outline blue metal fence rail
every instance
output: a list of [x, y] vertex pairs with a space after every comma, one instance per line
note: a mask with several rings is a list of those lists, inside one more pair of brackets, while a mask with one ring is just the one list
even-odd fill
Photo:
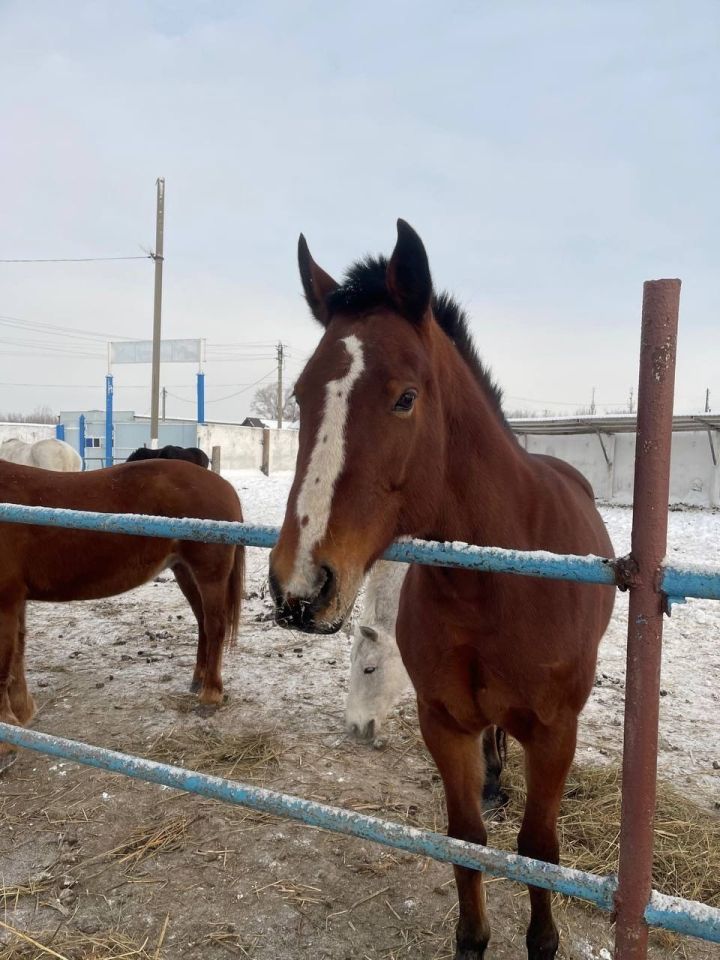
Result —
[[[584, 899], [608, 912], [612, 912], [617, 880], [520, 856], [347, 810], [228, 780], [91, 745], [0, 723], [0, 740], [56, 757], [260, 811], [297, 820], [315, 827], [372, 841], [444, 862], [451, 863]], [[654, 892], [644, 916], [648, 924], [720, 943], [720, 909]]]
[[[14, 726], [0, 723], [0, 741], [144, 780], [295, 819], [317, 827], [359, 837], [585, 899], [610, 912], [617, 886], [615, 877], [603, 877], [526, 858], [297, 798]], [[385, 554], [386, 559], [610, 585], [622, 582], [621, 563], [606, 558], [557, 555], [542, 551], [528, 552], [462, 544], [410, 540], [395, 542]], [[111, 514], [0, 503], [0, 522], [19, 523], [123, 534], [270, 547], [277, 541], [278, 528], [189, 518], [172, 518], [131, 514]], [[653, 892], [644, 914], [647, 924], [720, 943], [720, 909]], [[720, 568], [699, 565], [667, 566], [663, 569], [662, 590], [675, 601], [686, 597], [720, 599]]]
[[[133, 514], [116, 514], [0, 503], [0, 522], [22, 523], [103, 532], [233, 544], [265, 548], [275, 546], [279, 532], [277, 527], [191, 518], [173, 518]], [[401, 540], [394, 543], [384, 555], [388, 560], [465, 568], [476, 571], [505, 573], [613, 585], [618, 581], [618, 561], [594, 556], [559, 555], [544, 551], [524, 551], [451, 543], [415, 540]], [[661, 589], [676, 601], [685, 598], [702, 598], [720, 600], [720, 567], [690, 564], [681, 566], [665, 565]]]

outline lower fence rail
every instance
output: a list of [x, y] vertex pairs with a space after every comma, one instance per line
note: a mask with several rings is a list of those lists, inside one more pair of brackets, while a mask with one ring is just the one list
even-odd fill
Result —
[[[153, 783], [302, 822], [311, 826], [372, 841], [406, 851], [583, 899], [608, 912], [613, 912], [617, 881], [615, 877], [604, 877], [473, 844], [446, 836], [292, 796], [111, 750], [7, 724], [0, 722], [0, 740], [9, 744]], [[648, 925], [720, 943], [720, 910], [698, 903], [653, 892], [645, 912]]]

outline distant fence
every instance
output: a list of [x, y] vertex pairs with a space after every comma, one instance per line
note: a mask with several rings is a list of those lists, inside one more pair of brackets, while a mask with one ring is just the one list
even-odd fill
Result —
[[[511, 420], [510, 425], [528, 452], [553, 455], [569, 462], [583, 473], [592, 485], [597, 499], [622, 504], [632, 504], [635, 460], [636, 428], [635, 416], [626, 416], [545, 419]], [[720, 507], [720, 416], [709, 415], [674, 416], [671, 449], [669, 503], [702, 507]]]

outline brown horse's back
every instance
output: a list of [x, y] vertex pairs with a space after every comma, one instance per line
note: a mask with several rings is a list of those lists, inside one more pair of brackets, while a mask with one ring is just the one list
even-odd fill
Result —
[[[141, 585], [165, 567], [186, 563], [192, 568], [200, 546], [204, 565], [218, 563], [218, 574], [226, 569], [232, 547], [145, 537], [16, 524], [0, 523], [0, 590], [22, 590], [25, 599], [56, 601], [88, 599], [117, 594]], [[96, 511], [240, 521], [243, 515], [235, 488], [217, 475], [182, 461], [155, 460], [121, 465], [88, 473], [64, 474], [0, 462], [0, 501], [29, 505]]]

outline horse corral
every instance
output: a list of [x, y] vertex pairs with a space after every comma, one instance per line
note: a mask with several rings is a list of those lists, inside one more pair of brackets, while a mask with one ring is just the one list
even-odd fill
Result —
[[[93, 941], [110, 957], [146, 944], [145, 957], [153, 958], [166, 918], [170, 917], [160, 956], [219, 959], [246, 951], [258, 960], [282, 954], [289, 957], [447, 957], [455, 920], [449, 867], [270, 817], [187, 796], [26, 752], [0, 784], [0, 815], [13, 830], [0, 841], [7, 909], [0, 918], [72, 958], [92, 956]], [[358, 744], [343, 732], [350, 641], [343, 632], [316, 640], [287, 634], [271, 623], [266, 588], [267, 551], [248, 549], [247, 599], [237, 647], [225, 656], [223, 679], [230, 699], [214, 716], [204, 717], [186, 688], [195, 659], [196, 637], [192, 613], [170, 574], [122, 597], [86, 603], [30, 605], [28, 671], [39, 702], [39, 729], [268, 787], [412, 825], [444, 831], [442, 791], [420, 739], [411, 696], [404, 698], [385, 726], [386, 745], [380, 752]], [[714, 693], [711, 674], [720, 667], [714, 635], [720, 628], [720, 604], [699, 600], [682, 609], [667, 625], [660, 755], [660, 779], [687, 795], [683, 811], [662, 809], [663, 854], [656, 886], [712, 902], [714, 850], [717, 846]], [[581, 720], [577, 762], [560, 820], [564, 864], [605, 872], [617, 855], [617, 808], [608, 811], [608, 792], [616, 797], [623, 696], [626, 597], [621, 595], [600, 652], [596, 686]], [[706, 558], [720, 564], [720, 513], [680, 510], [670, 515], [670, 556], [680, 565]], [[607, 915], [565, 900], [558, 909], [564, 957], [588, 960], [613, 945]], [[494, 921], [493, 955], [510, 960], [524, 951], [521, 930], [528, 903], [520, 887], [498, 879], [489, 885], [488, 898]], [[264, 523], [280, 522], [291, 475], [231, 474], [248, 518]], [[651, 956], [670, 958], [681, 945], [692, 960], [710, 960], [712, 947], [657, 932], [651, 940]], [[605, 506], [601, 509], [618, 553], [629, 549], [631, 511]], [[511, 850], [517, 815], [489, 819], [489, 843]], [[685, 873], [682, 887], [665, 885], [676, 875]], [[601, 835], [589, 837], [591, 816]]]
[[[155, 818], [158, 821], [145, 830], [146, 821], [152, 821], [157, 811], [150, 800], [143, 817], [138, 818], [139, 806], [133, 808], [133, 822], [143, 824], [117, 845], [82, 860], [77, 876], [69, 869], [60, 882], [63, 884], [59, 889], [57, 880], [48, 869], [44, 887], [43, 878], [30, 877], [26, 883], [17, 880], [15, 887], [9, 888], [18, 906], [23, 899], [26, 913], [31, 901], [36, 916], [42, 909], [57, 909], [61, 913], [70, 913], [69, 902], [76, 903], [80, 890], [85, 889], [90, 897], [89, 883], [96, 878], [88, 869], [90, 863], [105, 862], [100, 866], [98, 877], [119, 864], [146, 864], [146, 872], [134, 872], [119, 878], [117, 883], [107, 887], [107, 877], [102, 882], [102, 888], [108, 892], [100, 895], [105, 905], [97, 911], [97, 918], [91, 921], [89, 931], [78, 928], [87, 937], [85, 945], [78, 948], [70, 936], [66, 948], [70, 956], [92, 955], [86, 951], [98, 945], [109, 957], [114, 955], [160, 956], [167, 943], [169, 950], [171, 941], [176, 940], [172, 949], [181, 956], [208, 956], [210, 950], [235, 949], [248, 956], [353, 956], [393, 957], [413, 955], [440, 957], [447, 955], [449, 930], [454, 924], [452, 901], [436, 923], [427, 924], [427, 901], [425, 898], [422, 910], [415, 918], [416, 922], [404, 922], [404, 914], [411, 913], [419, 906], [412, 896], [401, 903], [398, 900], [396, 883], [403, 883], [407, 892], [408, 887], [427, 890], [425, 879], [435, 881], [437, 866], [406, 859], [403, 854], [368, 855], [364, 861], [375, 888], [352, 899], [346, 893], [360, 893], [339, 876], [341, 871], [333, 868], [331, 855], [311, 865], [314, 883], [307, 883], [308, 873], [301, 870], [301, 865], [308, 865], [308, 852], [313, 847], [315, 835], [296, 836], [292, 828], [283, 827], [279, 832], [273, 825], [268, 838], [268, 821], [246, 814], [239, 822], [231, 814], [218, 814], [215, 807], [212, 813], [203, 814], [203, 805], [185, 806], [185, 802], [169, 797], [166, 802], [172, 804], [173, 812], [183, 811], [174, 818], [169, 817], [167, 810]], [[290, 533], [284, 528], [280, 540], [280, 549], [276, 551], [271, 584], [278, 600], [281, 620], [286, 624], [327, 634], [339, 624], [359, 582], [353, 564], [346, 577], [342, 567], [351, 555], [337, 550], [338, 543], [331, 539], [331, 547], [335, 552], [330, 560], [314, 560], [313, 548], [325, 536], [321, 525], [326, 524], [331, 510], [331, 501], [326, 502], [322, 490], [316, 495], [304, 492], [307, 481], [300, 473], [289, 498], [292, 506], [297, 498], [297, 530]], [[540, 870], [542, 865], [497, 857], [490, 851], [487, 860], [481, 847], [468, 848], [465, 854], [460, 846], [440, 842], [431, 836], [405, 834], [397, 829], [389, 831], [398, 841], [396, 845], [405, 850], [430, 851], [431, 855], [463, 864], [456, 872], [461, 895], [461, 910], [458, 930], [459, 953], [456, 955], [469, 958], [482, 955], [487, 937], [480, 874], [467, 869], [471, 864], [485, 863], [483, 869], [531, 881], [530, 898], [534, 910], [527, 945], [532, 958], [551, 957], [556, 949], [557, 935], [549, 913], [550, 896], [539, 887], [577, 892], [610, 909], [615, 886], [611, 880], [602, 880], [588, 874], [575, 875], [556, 869]], [[350, 749], [343, 739], [323, 744], [324, 750], [320, 753], [309, 745], [308, 731], [317, 729], [318, 704], [327, 704], [322, 698], [316, 699], [311, 692], [302, 693], [310, 710], [317, 713], [306, 714], [291, 746], [282, 747], [277, 725], [255, 730], [255, 736], [244, 741], [242, 737], [225, 750], [215, 731], [204, 737], [194, 730], [191, 745], [185, 750], [182, 743], [178, 746], [176, 736], [169, 736], [158, 718], [153, 742], [146, 741], [147, 755], [165, 739], [165, 757], [186, 764], [186, 757], [200, 744], [202, 757], [227, 765], [224, 771], [234, 777], [249, 754], [249, 767], [245, 767], [245, 780], [254, 773], [264, 774], [266, 781], [271, 781], [273, 764], [281, 766], [289, 754], [298, 752], [298, 762], [293, 775], [299, 792], [312, 797], [322, 796], [326, 791], [319, 791], [319, 784], [323, 782], [317, 774], [327, 773], [330, 782], [337, 789], [337, 785], [346, 783], [345, 777], [337, 777], [337, 785], [334, 782], [333, 759], [330, 757], [337, 748]], [[624, 846], [621, 848], [621, 885], [616, 905], [619, 908], [621, 937], [625, 936], [625, 952], [621, 955], [629, 957], [644, 953], [644, 940], [638, 936], [638, 921], [643, 925], [642, 919], [649, 891], [649, 875], [647, 879], [647, 892], [642, 871], [650, 867], [644, 851], [635, 865], [627, 866], [633, 844], [627, 842], [627, 831], [638, 828], [638, 844], [641, 849], [647, 840], [647, 824], [642, 823], [642, 811], [639, 808], [632, 819], [624, 810]], [[219, 902], [215, 884], [209, 884], [208, 870], [202, 871], [202, 880], [191, 884], [192, 866], [183, 872], [182, 891], [196, 894], [192, 898], [194, 909], [187, 913], [187, 901], [184, 909], [174, 908], [178, 915], [177, 929], [171, 934], [171, 907], [167, 904], [167, 914], [159, 930], [154, 928], [161, 905], [163, 885], [170, 882], [168, 871], [156, 869], [162, 854], [172, 854], [182, 839], [190, 835], [194, 856], [220, 858], [224, 881], [220, 881], [226, 896]], [[399, 782], [398, 773], [406, 774], [409, 769], [416, 774], [421, 770], [423, 779], [411, 786], [420, 788], [420, 793], [429, 789], [430, 796], [437, 795], [433, 784], [437, 782], [422, 753], [418, 754], [416, 732], [403, 723], [402, 732], [406, 742], [402, 743], [402, 753], [395, 757], [392, 765], [383, 769], [390, 782], [385, 782], [375, 809], [398, 813], [395, 799], [407, 786], [402, 775]], [[455, 772], [447, 765], [443, 747], [439, 742], [428, 717], [430, 699], [420, 713], [423, 713], [425, 738], [428, 739], [445, 779], [446, 790], [449, 790], [451, 831], [465, 839], [485, 841], [479, 814], [469, 834], [462, 822], [465, 813], [461, 804], [478, 805], [482, 777], [469, 777], [478, 790], [459, 792], [456, 785], [452, 785]], [[672, 927], [671, 928], [701, 933], [712, 939], [717, 934], [718, 917], [708, 910], [693, 911], [688, 905], [656, 898], [648, 908], [646, 918], [651, 922]], [[567, 956], [594, 956], [603, 949], [609, 933], [596, 919], [578, 911], [578, 907], [565, 908], [561, 911], [560, 926], [566, 926], [572, 912], [564, 948]], [[355, 334], [345, 338], [349, 355], [349, 366], [337, 380], [330, 379], [339, 388], [339, 401], [332, 400], [328, 391], [325, 417], [320, 419], [323, 429], [339, 428], [342, 431], [347, 406], [347, 398], [364, 364], [361, 348], [350, 342]], [[149, 938], [143, 942], [135, 939], [136, 921], [131, 939], [117, 921], [109, 932], [98, 925], [102, 917], [111, 917], [116, 921], [122, 919], [126, 897], [120, 893], [114, 901], [112, 891], [134, 884], [139, 885], [141, 899], [136, 902], [134, 896], [128, 898], [134, 902], [133, 917], [137, 920], [138, 903], [153, 905], [147, 918], [147, 926], [152, 927], [158, 938], [149, 946]], [[9, 742], [24, 743], [60, 756], [78, 756], [82, 761], [112, 769], [135, 769], [135, 775], [142, 776], [142, 763], [131, 758], [101, 758], [102, 752], [58, 743], [53, 748], [49, 739], [39, 745], [29, 736], [25, 738], [8, 730], [3, 734]], [[517, 918], [511, 923], [506, 922], [520, 905], [513, 896], [505, 897], [499, 887], [493, 912], [495, 917], [494, 955], [517, 955], [521, 943]], [[601, 563], [594, 564], [600, 572], [581, 575], [589, 583], [606, 584], [608, 570], [613, 570], [618, 582], [631, 587], [631, 604], [647, 603], [648, 589], [658, 598], [657, 585], [646, 586], [630, 563], [620, 563], [600, 570]], [[524, 726], [513, 712], [515, 705], [509, 713], [489, 706], [498, 699], [495, 678], [488, 685], [492, 693], [481, 711], [483, 722], [479, 724], [477, 732], [489, 723], [500, 722], [527, 746], [535, 742], [535, 733], [529, 734], [530, 727]], [[308, 476], [314, 476], [313, 469], [317, 468], [319, 478], [324, 470], [327, 471], [331, 496], [337, 478], [342, 468], [342, 456], [338, 457], [337, 450], [317, 456], [307, 445], [303, 454], [301, 437], [300, 463], [310, 466]], [[540, 817], [533, 813], [529, 822], [527, 811], [520, 836], [523, 852], [536, 854], [547, 860], [556, 859], [551, 849], [556, 842], [551, 823], [542, 827], [546, 834], [547, 850], [535, 846], [534, 830], [542, 826]], [[389, 283], [392, 294], [406, 308], [423, 312], [425, 309], [413, 292], [403, 289], [414, 269], [406, 269], [407, 265], [395, 266], [395, 279]], [[258, 699], [246, 694], [244, 700], [266, 719], [276, 715], [277, 704], [271, 702], [267, 690], [271, 669], [266, 669], [259, 687]], [[304, 659], [307, 652], [317, 660], [318, 645], [329, 641], [314, 641], [312, 651], [298, 636], [276, 651], [279, 660], [292, 657]], [[192, 935], [188, 920], [197, 920], [197, 904], [207, 896], [211, 913], [218, 919], [209, 921], [210, 929], [203, 937]], [[709, 864], [712, 876], [713, 832], [716, 829], [711, 818], [695, 817], [693, 825], [703, 824], [701, 836], [706, 838], [708, 844], [698, 853], [704, 864]], [[413, 663], [412, 648], [408, 646], [411, 632], [408, 620], [403, 628], [403, 647], [406, 663], [410, 661], [412, 678], [423, 687], [422, 671], [426, 666], [417, 659]], [[311, 262], [303, 274], [308, 299], [313, 302], [313, 294], [330, 279]], [[91, 824], [99, 818], [102, 803], [113, 798], [109, 790], [103, 790], [98, 804], [93, 808], [91, 817], [80, 798], [77, 818], [72, 818], [73, 824]], [[542, 725], [548, 727], [560, 707], [552, 705], [549, 699], [544, 707], [540, 701], [532, 703]], [[345, 808], [364, 812], [374, 807], [368, 797], [359, 797], [359, 803], [345, 795], [346, 787], [338, 789]], [[334, 853], [341, 860], [344, 871], [350, 859], [341, 842], [333, 839], [332, 844], [318, 843], [325, 854]], [[352, 783], [355, 786], [358, 769], [363, 763], [367, 770], [382, 755], [368, 751], [362, 760], [356, 755], [352, 758]], [[281, 667], [282, 700], [291, 700], [297, 688], [293, 689], [293, 672]], [[646, 718], [632, 720], [633, 705], [643, 704], [643, 709], [650, 709], [649, 732], [652, 732], [652, 704], [631, 695], [629, 731], [633, 732], [632, 722], [641, 728]], [[642, 571], [643, 562], [655, 563], [652, 569], [656, 571], [662, 554], [653, 553], [654, 546], [648, 546], [645, 554], [638, 545], [636, 555]], [[170, 785], [179, 785], [177, 778], [183, 771], [146, 773], [146, 778]], [[196, 786], [187, 785], [184, 788], [211, 796], [223, 796], [221, 783], [203, 786], [199, 777]], [[273, 890], [291, 911], [291, 917], [282, 909], [264, 912]], [[54, 825], [52, 817], [67, 813], [67, 790], [61, 790], [58, 810], [48, 818], [48, 804], [45, 804], [45, 816]], [[210, 835], [195, 843], [200, 832], [196, 824], [205, 815], [213, 822]], [[396, 532], [410, 532], [393, 528], [386, 540], [385, 534], [380, 534], [376, 545], [363, 548], [372, 553], [374, 550], [380, 552]], [[266, 867], [284, 875], [268, 881], [266, 885], [257, 882], [259, 868]], [[574, 497], [582, 485], [569, 473], [569, 482], [563, 480], [566, 496]], [[405, 819], [416, 818], [422, 805], [422, 799], [403, 806]], [[585, 593], [567, 593], [577, 600], [578, 597], [604, 596], [606, 588], [584, 587]], [[69, 717], [63, 733], [73, 721], [80, 726], [81, 737], [87, 739], [87, 717]], [[309, 822], [323, 826], [325, 815], [332, 819], [337, 813], [315, 814], [306, 805]], [[646, 621], [639, 617], [634, 621], [638, 638], [630, 643], [643, 643]], [[609, 542], [597, 539], [591, 549], [606, 556], [610, 556]], [[19, 512], [14, 515], [11, 509], [4, 514], [5, 518], [16, 522], [44, 522], [27, 518]], [[227, 846], [228, 834], [251, 832], [245, 840], [238, 840], [236, 848]], [[623, 869], [628, 877], [632, 868], [640, 879], [635, 887], [623, 885]], [[293, 808], [293, 800], [277, 807], [247, 801], [250, 806], [268, 810]], [[12, 935], [17, 938], [8, 949], [14, 950], [18, 940], [27, 943], [29, 934], [12, 927]], [[642, 797], [648, 797], [647, 767], [643, 768], [639, 781]], [[226, 917], [233, 909], [247, 920], [238, 928]], [[58, 906], [42, 902], [42, 892], [52, 887]], [[187, 711], [188, 703], [178, 693], [171, 704], [176, 710]], [[637, 691], [638, 677], [642, 678], [642, 668], [628, 674], [628, 683]], [[441, 828], [442, 815], [432, 801], [433, 828]], [[432, 888], [438, 897], [447, 896], [447, 886], [444, 880]], [[227, 859], [230, 858], [238, 874], [227, 884]], [[688, 951], [701, 958], [706, 950], [702, 945], [687, 945]], [[696, 887], [699, 896], [712, 899], [713, 888]], [[620, 745], [611, 743], [612, 738], [603, 743], [601, 750], [611, 753]], [[365, 835], [362, 829], [348, 830], [357, 834], [380, 838], [368, 825]], [[647, 738], [636, 745], [641, 752], [655, 746]], [[553, 542], [558, 551], [568, 550], [571, 540]], [[558, 767], [560, 789], [564, 780], [567, 764], [563, 763]], [[488, 570], [504, 569], [498, 558], [489, 561]], [[240, 904], [247, 896], [253, 898], [249, 915]], [[535, 790], [537, 776], [532, 774], [533, 763], [530, 761], [530, 791]], [[403, 237], [402, 227], [399, 247], [414, 243], [412, 236]], [[413, 408], [413, 400], [398, 408], [404, 416]], [[662, 384], [665, 374], [657, 368], [652, 371], [657, 382]], [[156, 796], [157, 794], [143, 794], [147, 788], [134, 788], [135, 797]], [[366, 934], [359, 933], [361, 915], [367, 917]], [[287, 554], [287, 542], [294, 540], [297, 555]], [[628, 755], [626, 755], [625, 775], [628, 783], [635, 772], [628, 768]], [[517, 694], [523, 697], [521, 675], [515, 681]], [[419, 560], [423, 556], [422, 550], [409, 546], [411, 555], [416, 550], [414, 559]], [[418, 621], [411, 625], [417, 634], [427, 625]], [[575, 712], [579, 709], [571, 696], [565, 705]], [[534, 591], [532, 607], [536, 607], [542, 592]], [[49, 771], [67, 777], [68, 771], [54, 767]], [[262, 652], [266, 661], [274, 662], [271, 650]], [[398, 404], [414, 391], [405, 387]], [[446, 700], [446, 709], [455, 710], [456, 701]], [[257, 934], [250, 939], [248, 932], [254, 921]], [[137, 651], [149, 663], [156, 658], [145, 655], [148, 651]], [[222, 711], [213, 718], [214, 725], [222, 723]], [[683, 571], [675, 571], [676, 582], [683, 582]], [[380, 937], [386, 935], [386, 931], [393, 931], [390, 939], [380, 943]], [[90, 517], [85, 525], [96, 523], [96, 529], [102, 529], [98, 521]], [[337, 658], [328, 658], [327, 667], [337, 666]], [[555, 819], [557, 807], [553, 799], [550, 816]], [[528, 809], [540, 799], [537, 793], [534, 801], [528, 796]], [[681, 896], [689, 894], [687, 888], [672, 891]], [[595, 628], [594, 614], [588, 609], [589, 622]], [[552, 746], [551, 740], [542, 740], [546, 752]], [[533, 541], [522, 542], [521, 546], [542, 546]], [[600, 817], [602, 812], [589, 810], [586, 815]], [[118, 906], [116, 900], [122, 900], [118, 914], [113, 916], [113, 910]], [[98, 681], [95, 689], [104, 689], [106, 681]], [[235, 904], [227, 899], [227, 894], [235, 892]], [[410, 250], [410, 260], [417, 261], [416, 251]], [[702, 574], [709, 582], [714, 577], [712, 572]], [[343, 815], [341, 819], [351, 823], [353, 815]], [[341, 926], [345, 939], [334, 935]], [[72, 853], [68, 859], [71, 864], [79, 861]], [[135, 739], [130, 740], [133, 752], [138, 749]], [[138, 517], [137, 532], [142, 532], [142, 521]], [[56, 944], [63, 944], [57, 939], [57, 930], [51, 941]], [[342, 901], [338, 900], [338, 890], [345, 891]], [[587, 518], [586, 533], [594, 524]], [[17, 767], [10, 774], [11, 779], [18, 776]], [[269, 845], [258, 839], [263, 832]], [[286, 527], [293, 513], [289, 510], [286, 518]], [[579, 558], [558, 558], [558, 560], [578, 561]], [[49, 946], [41, 948], [52, 953], [56, 949]], [[540, 576], [565, 576], [546, 572]], [[144, 690], [143, 705], [147, 708], [147, 696]], [[393, 259], [388, 269], [388, 276], [392, 275]], [[72, 790], [79, 790], [80, 782], [73, 784]], [[435, 680], [441, 680], [443, 671], [438, 672]], [[406, 616], [405, 607], [401, 604], [401, 615]], [[550, 691], [550, 683], [539, 680]], [[324, 772], [321, 766], [323, 762], [330, 768]], [[677, 823], [669, 831], [677, 834]], [[21, 925], [29, 929], [27, 917]], [[114, 680], [114, 674], [108, 674], [108, 682]], [[673, 589], [673, 599], [681, 592]], [[152, 870], [148, 859], [152, 850]], [[655, 629], [655, 618], [648, 629]], [[583, 701], [588, 691], [579, 694]], [[297, 845], [298, 853], [294, 855], [292, 848]], [[593, 869], [608, 869], [592, 864]], [[712, 596], [713, 592], [694, 595]], [[644, 688], [652, 693], [652, 684]], [[181, 896], [181, 890], [175, 889], [176, 896]], [[576, 541], [582, 551], [583, 541]], [[236, 703], [228, 709], [245, 705]], [[364, 819], [359, 815], [354, 817], [359, 822]], [[628, 791], [625, 791], [624, 801], [628, 800]], [[630, 803], [635, 802], [630, 790]], [[285, 865], [290, 860], [288, 875]], [[316, 307], [320, 311], [320, 301], [317, 300]], [[71, 524], [69, 518], [60, 522]], [[551, 787], [556, 793], [557, 782]], [[99, 935], [110, 934], [105, 940]], [[683, 870], [673, 870], [679, 876]], [[244, 638], [241, 638], [240, 647], [242, 650]], [[444, 855], [432, 851], [446, 851]], [[252, 864], [248, 852], [252, 850]], [[400, 251], [404, 257], [409, 251]], [[410, 596], [405, 589], [403, 597]], [[606, 619], [601, 610], [600, 619]], [[578, 929], [584, 933], [578, 938]], [[89, 947], [95, 937], [95, 946]], [[543, 714], [546, 706], [550, 713]], [[247, 722], [242, 710], [243, 723]], [[652, 822], [652, 809], [650, 810], [650, 823]], [[345, 926], [352, 932], [348, 936]], [[78, 953], [78, 949], [84, 949], [85, 953]], [[265, 851], [257, 858], [258, 851]], [[648, 341], [653, 340], [650, 331]], [[172, 673], [166, 682], [172, 681]]]

